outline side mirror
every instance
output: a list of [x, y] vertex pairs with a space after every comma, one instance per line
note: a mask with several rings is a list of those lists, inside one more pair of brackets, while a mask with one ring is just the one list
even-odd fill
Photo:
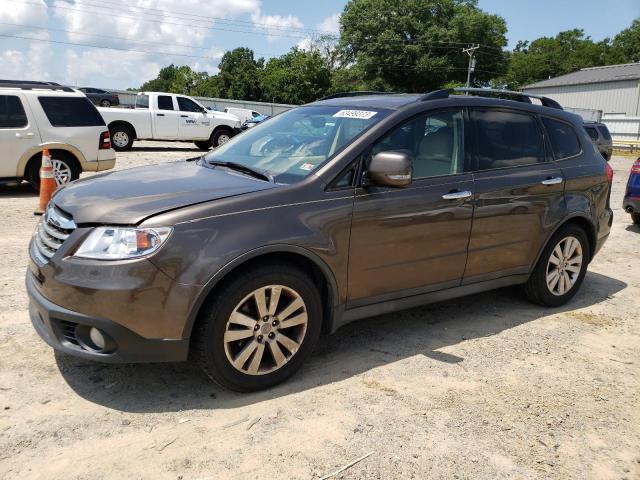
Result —
[[203, 108], [201, 113], [205, 114], [209, 113], [208, 109], [204, 108]]
[[411, 184], [412, 174], [412, 158], [408, 153], [400, 151], [386, 151], [375, 154], [372, 158], [368, 167], [368, 178], [377, 185], [395, 187], [406, 187]]

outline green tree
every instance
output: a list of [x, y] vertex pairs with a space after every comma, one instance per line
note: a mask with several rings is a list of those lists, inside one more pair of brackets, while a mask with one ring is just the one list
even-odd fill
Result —
[[597, 43], [593, 41], [580, 28], [558, 33], [555, 37], [541, 37], [530, 43], [523, 41], [519, 41], [511, 55], [508, 72], [505, 78], [505, 83], [511, 88], [518, 88], [534, 82], [572, 72], [581, 68], [604, 65], [607, 61], [609, 46], [609, 39]]
[[481, 46], [477, 53], [477, 66], [473, 77], [476, 83], [481, 84], [506, 71], [506, 57], [502, 50], [506, 43], [506, 23], [500, 16], [487, 14], [478, 8], [476, 0], [349, 0], [341, 17], [341, 46], [347, 64], [356, 64], [362, 73], [366, 88], [400, 91], [421, 92], [437, 88], [449, 81], [465, 81], [468, 57], [461, 51], [463, 47], [478, 42]]
[[253, 51], [248, 48], [236, 48], [236, 49], [226, 52], [222, 58], [219, 67], [220, 71], [218, 75], [217, 85], [219, 89], [219, 94], [225, 98], [247, 100], [258, 100], [262, 97], [260, 82], [260, 73], [264, 64], [264, 59], [255, 60]]
[[263, 100], [281, 103], [301, 104], [312, 101], [326, 94], [330, 87], [331, 81], [331, 74], [324, 59], [318, 51], [304, 51], [295, 47], [289, 52], [279, 57], [274, 57], [268, 61], [262, 73]]
[[640, 62], [640, 18], [636, 18], [632, 23], [630, 27], [619, 32], [614, 38], [611, 44], [609, 59], [609, 63], [627, 63]]
[[206, 72], [195, 72], [190, 67], [185, 65], [177, 67], [172, 64], [162, 68], [156, 78], [144, 83], [139, 89], [143, 91], [154, 91], [174, 93], [189, 95], [193, 94], [199, 84], [206, 81], [209, 77]]

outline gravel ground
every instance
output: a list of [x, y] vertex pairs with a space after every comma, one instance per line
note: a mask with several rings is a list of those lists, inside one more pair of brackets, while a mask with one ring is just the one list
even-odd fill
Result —
[[[38, 200], [26, 185], [0, 187], [4, 218], [0, 226], [0, 285], [0, 479], [228, 479], [319, 478], [372, 451], [370, 456], [335, 477], [348, 479], [437, 478], [497, 479], [502, 478], [543, 479], [551, 478], [640, 479], [640, 328], [638, 324], [640, 305], [640, 230], [620, 208], [631, 160], [616, 156], [611, 163], [616, 172], [612, 201], [616, 216], [610, 238], [591, 266], [581, 290], [572, 302], [559, 309], [544, 309], [525, 302], [517, 289], [505, 289], [361, 321], [347, 326], [328, 339], [292, 380], [272, 390], [244, 396], [219, 389], [188, 364], [106, 366], [56, 354], [37, 337], [29, 322], [23, 278], [27, 263], [27, 245], [37, 220], [32, 214]], [[118, 155], [117, 168], [169, 161], [199, 154], [188, 145], [139, 142], [133, 151]]]

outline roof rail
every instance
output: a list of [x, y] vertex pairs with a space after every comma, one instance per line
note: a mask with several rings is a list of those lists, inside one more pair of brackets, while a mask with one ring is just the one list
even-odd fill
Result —
[[395, 94], [396, 92], [372, 91], [352, 91], [348, 92], [341, 92], [333, 94], [321, 98], [317, 101], [327, 100], [336, 98], [340, 98], [356, 96], [372, 95], [376, 95]]
[[513, 97], [512, 99], [520, 102], [531, 103], [531, 98], [535, 98], [539, 100], [543, 106], [562, 110], [562, 106], [554, 100], [547, 97], [519, 92], [499, 89], [477, 88], [455, 88], [451, 89], [445, 89], [433, 91], [426, 94], [419, 99], [419, 101], [424, 101], [448, 98], [451, 93], [459, 92], [475, 94], [481, 96], [484, 94], [487, 96], [500, 96]]
[[43, 90], [59, 90], [67, 92], [73, 92], [74, 90], [69, 87], [60, 85], [60, 84], [52, 82], [26, 81], [14, 80], [0, 80], [0, 88], [12, 88], [24, 90], [32, 90], [36, 89]]

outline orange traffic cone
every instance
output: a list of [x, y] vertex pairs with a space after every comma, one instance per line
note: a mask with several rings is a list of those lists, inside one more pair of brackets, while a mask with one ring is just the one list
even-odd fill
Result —
[[40, 172], [39, 207], [34, 213], [34, 215], [42, 215], [46, 209], [48, 203], [57, 186], [54, 176], [53, 167], [48, 149], [44, 148], [43, 151]]

